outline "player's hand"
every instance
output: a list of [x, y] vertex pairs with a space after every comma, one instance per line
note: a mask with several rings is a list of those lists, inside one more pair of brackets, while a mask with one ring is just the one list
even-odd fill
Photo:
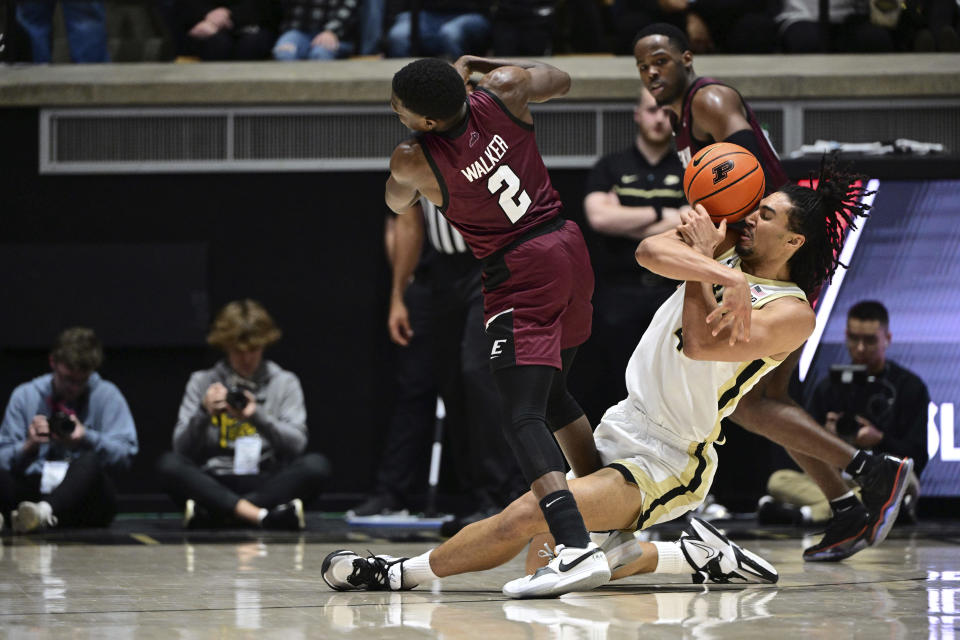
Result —
[[230, 10], [225, 7], [217, 7], [206, 14], [204, 20], [214, 25], [219, 29], [233, 29], [232, 16]]
[[722, 221], [719, 227], [715, 225], [702, 205], [698, 204], [693, 208], [689, 208], [680, 211], [680, 219], [681, 223], [677, 228], [685, 242], [695, 250], [708, 257], [712, 258], [718, 244], [724, 239], [726, 231], [726, 222]]
[[408, 309], [402, 299], [394, 298], [391, 303], [388, 319], [388, 328], [390, 335], [392, 341], [401, 346], [408, 346], [414, 334], [410, 322]]
[[327, 30], [316, 35], [311, 42], [311, 46], [320, 46], [330, 51], [336, 51], [339, 47], [339, 40], [334, 32]]
[[883, 433], [878, 429], [868, 420], [860, 415], [856, 415], [855, 420], [860, 426], [857, 432], [855, 442], [858, 447], [868, 449], [872, 449], [883, 440]]
[[226, 411], [228, 407], [226, 400], [227, 393], [227, 389], [221, 382], [215, 382], [209, 386], [204, 396], [202, 403], [205, 410], [211, 415], [215, 415]]
[[461, 77], [469, 93], [471, 89], [470, 82], [472, 71], [470, 66], [473, 56], [469, 55], [463, 55], [454, 62], [453, 65]]
[[28, 428], [27, 438], [23, 446], [24, 452], [31, 452], [36, 451], [39, 445], [50, 441], [50, 434], [48, 418], [42, 415], [38, 415], [33, 418]]
[[732, 346], [738, 342], [749, 342], [752, 307], [749, 285], [744, 275], [735, 285], [724, 286], [721, 304], [707, 316], [706, 321], [711, 330], [714, 337], [724, 330], [730, 329], [729, 344]]

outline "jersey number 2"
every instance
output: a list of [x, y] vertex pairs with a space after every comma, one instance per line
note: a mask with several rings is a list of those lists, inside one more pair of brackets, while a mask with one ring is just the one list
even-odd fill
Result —
[[499, 197], [499, 205], [504, 211], [511, 223], [516, 223], [527, 211], [531, 203], [531, 199], [525, 190], [521, 191], [519, 178], [508, 165], [502, 165], [488, 178], [487, 187], [491, 194], [496, 194], [506, 182], [506, 187]]

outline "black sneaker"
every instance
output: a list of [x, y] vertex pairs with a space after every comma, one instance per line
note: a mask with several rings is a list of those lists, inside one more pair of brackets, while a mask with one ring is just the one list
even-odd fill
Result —
[[299, 531], [305, 529], [305, 516], [302, 502], [299, 498], [278, 506], [271, 509], [261, 523], [261, 526], [266, 529]]
[[901, 459], [886, 454], [871, 470], [855, 479], [861, 487], [861, 499], [870, 515], [867, 543], [872, 546], [883, 542], [896, 520], [913, 466], [913, 461], [909, 458]]
[[403, 573], [403, 562], [409, 558], [397, 558], [386, 555], [362, 557], [349, 550], [337, 550], [327, 555], [322, 563], [321, 576], [328, 586], [337, 591], [363, 590], [368, 591], [391, 591], [408, 590], [414, 588], [416, 584], [405, 584]]
[[858, 503], [856, 506], [835, 514], [827, 525], [824, 535], [820, 542], [804, 550], [803, 557], [805, 561], [816, 562], [834, 562], [842, 560], [869, 546], [868, 534], [870, 527], [871, 517], [866, 507]]

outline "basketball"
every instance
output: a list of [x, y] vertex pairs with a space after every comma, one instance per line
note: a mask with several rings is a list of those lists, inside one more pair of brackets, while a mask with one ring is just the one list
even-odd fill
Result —
[[765, 179], [763, 169], [756, 157], [743, 147], [730, 143], [722, 142], [710, 145], [700, 150], [686, 167], [683, 180], [684, 192], [691, 206], [701, 203], [715, 223], [725, 220], [729, 223], [736, 222], [752, 212], [757, 206], [765, 191]]

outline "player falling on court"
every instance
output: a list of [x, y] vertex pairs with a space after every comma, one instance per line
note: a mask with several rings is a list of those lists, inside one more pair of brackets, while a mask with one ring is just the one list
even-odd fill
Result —
[[[721, 420], [735, 410], [738, 402], [757, 382], [807, 339], [815, 325], [815, 316], [799, 283], [819, 283], [832, 275], [843, 240], [842, 227], [863, 210], [851, 178], [826, 167], [816, 191], [792, 184], [764, 198], [740, 230], [715, 226], [701, 205], [682, 214], [682, 224], [673, 230], [645, 239], [636, 250], [637, 261], [648, 270], [685, 283], [660, 307], [626, 366], [627, 398], [606, 412], [594, 435], [598, 464], [590, 473], [571, 480], [569, 486], [591, 531], [611, 531], [603, 542], [614, 578], [640, 573], [692, 574], [695, 582], [777, 582], [776, 570], [761, 558], [732, 542], [709, 524], [694, 518], [677, 542], [638, 542], [631, 532], [674, 519], [696, 508], [708, 493], [716, 467], [715, 441], [720, 437]], [[334, 551], [323, 561], [322, 576], [336, 590], [401, 590], [445, 576], [494, 568], [514, 558], [531, 539], [548, 531], [535, 497], [527, 493], [497, 515], [468, 526], [446, 542], [416, 558], [361, 557], [350, 551]], [[520, 597], [553, 596], [555, 562], [534, 571]]]
[[[453, 66], [438, 59], [418, 59], [398, 71], [393, 78], [391, 107], [416, 136], [399, 144], [392, 155], [385, 196], [389, 208], [402, 215], [422, 195], [432, 202], [461, 234], [475, 256], [483, 261], [484, 312], [487, 332], [492, 339], [491, 364], [505, 410], [504, 432], [556, 545], [551, 584], [546, 587], [523, 576], [503, 587], [510, 596], [525, 597], [545, 588], [555, 593], [587, 589], [606, 582], [611, 575], [604, 554], [590, 539], [575, 500], [566, 483], [564, 456], [550, 431], [564, 434], [557, 439], [573, 450], [585, 450], [576, 443], [591, 441], [591, 427], [579, 406], [566, 389], [566, 378], [577, 348], [589, 337], [592, 313], [593, 274], [585, 244], [578, 225], [561, 217], [561, 206], [537, 147], [528, 103], [545, 101], [568, 92], [570, 77], [551, 65], [533, 61], [493, 60], [464, 55]], [[409, 560], [407, 566], [425, 573], [431, 572], [427, 556]], [[466, 86], [474, 72], [485, 73], [468, 96]], [[571, 453], [576, 469], [586, 464]]]
[[[820, 542], [804, 550], [803, 556], [806, 561], [837, 561], [884, 540], [896, 518], [913, 464], [912, 460], [872, 454], [854, 448], [822, 427], [788, 395], [788, 385], [802, 351], [798, 348], [742, 401], [731, 419], [746, 429], [782, 445], [799, 465], [817, 484], [831, 503], [834, 514]], [[759, 159], [764, 169], [768, 193], [788, 183], [786, 174], [752, 110], [736, 90], [711, 78], [697, 76], [693, 68], [693, 56], [683, 32], [670, 24], [647, 25], [635, 38], [634, 55], [643, 84], [671, 117], [678, 153], [684, 166], [704, 147], [715, 142], [730, 142], [748, 149]], [[847, 470], [861, 486], [861, 503], [842, 478], [839, 469]], [[819, 281], [813, 284], [797, 280], [813, 304], [819, 292]]]

